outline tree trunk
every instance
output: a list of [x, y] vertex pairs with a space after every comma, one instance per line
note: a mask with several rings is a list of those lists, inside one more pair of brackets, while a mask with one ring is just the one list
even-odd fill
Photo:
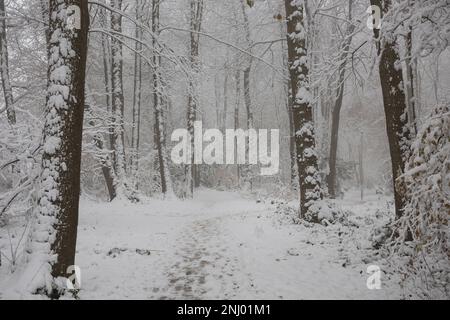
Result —
[[360, 190], [360, 194], [361, 202], [364, 198], [364, 168], [363, 164], [364, 148], [364, 135], [363, 131], [361, 131], [360, 136], [359, 156], [359, 164]]
[[[162, 93], [164, 89], [162, 85], [161, 76], [161, 58], [156, 51], [152, 58], [154, 67], [153, 78], [153, 102], [155, 114], [154, 140], [158, 155], [158, 163], [160, 174], [162, 193], [170, 197], [173, 192], [168, 164], [166, 147], [164, 113], [162, 103]], [[152, 38], [152, 44], [154, 49], [157, 50], [159, 45], [155, 37], [157, 37], [159, 33], [159, 20], [160, 14], [159, 12], [160, 0], [153, 0], [152, 5], [152, 32], [156, 36]]]
[[[85, 74], [87, 50], [87, 39], [89, 20], [88, 6], [87, 1], [79, 0], [50, 0], [50, 34], [53, 41], [49, 42], [48, 53], [49, 60], [48, 73], [47, 114], [44, 132], [43, 156], [42, 157], [41, 192], [37, 214], [31, 237], [31, 249], [35, 260], [45, 264], [40, 268], [45, 272], [51, 271], [52, 278], [67, 277], [67, 267], [74, 265], [77, 231], [80, 188], [80, 171], [83, 119], [85, 92]], [[50, 295], [58, 295], [57, 289], [53, 283], [47, 283], [46, 292]], [[80, 29], [67, 23], [69, 17], [75, 20], [80, 17]], [[67, 46], [72, 49], [67, 51]]]
[[[41, 14], [43, 21], [47, 22], [49, 19], [49, 5], [47, 0], [40, 0], [41, 12]], [[46, 42], [48, 46], [48, 44], [50, 40], [50, 34], [48, 26], [44, 25], [45, 31]]]
[[16, 115], [14, 107], [14, 102], [12, 89], [10, 80], [9, 71], [9, 65], [8, 50], [6, 32], [6, 17], [5, 4], [4, 0], [0, 0], [0, 60], [0, 70], [5, 102], [5, 106], [7, 114], [7, 118], [10, 125], [16, 125]]
[[[112, 109], [111, 82], [112, 78], [111, 71], [111, 49], [110, 44], [106, 35], [102, 33], [101, 37], [103, 66], [104, 74], [105, 96], [106, 107], [109, 114], [113, 117]], [[109, 200], [112, 201], [116, 198], [117, 194], [116, 185], [114, 179], [115, 151], [108, 153], [107, 157], [101, 157], [102, 171], [108, 191]], [[109, 151], [114, 150], [115, 143], [114, 136], [114, 125], [108, 118], [108, 131]], [[104, 138], [102, 134], [96, 134], [94, 137], [94, 144], [100, 152], [105, 149]], [[107, 13], [104, 8], [101, 12], [100, 18], [103, 25], [107, 26]]]
[[[104, 177], [106, 186], [108, 191], [109, 201], [112, 201], [116, 196], [116, 190], [114, 185], [114, 181], [112, 167], [112, 163], [109, 154], [105, 155], [101, 154], [104, 152], [104, 138], [102, 133], [96, 132], [93, 136], [93, 142], [97, 150], [100, 154], [99, 158], [102, 168], [102, 173]], [[92, 111], [87, 97], [84, 99], [86, 100], [85, 111], [86, 113], [90, 113]], [[95, 126], [95, 121], [91, 120], [88, 122], [91, 127]]]
[[[111, 60], [111, 46], [107, 35], [102, 34], [102, 51], [104, 75], [105, 96], [106, 104], [108, 112], [111, 116], [110, 122], [108, 126], [109, 128], [109, 140], [110, 150], [112, 150], [112, 159], [113, 165], [115, 162], [115, 156], [114, 123], [111, 121], [113, 120], [112, 101], [112, 87], [111, 83], [112, 79], [111, 68], [112, 65]], [[106, 27], [107, 24], [107, 19], [106, 10], [102, 10], [102, 21]]]
[[223, 111], [222, 126], [222, 130], [224, 133], [227, 125], [228, 101], [228, 72], [226, 69], [225, 71], [224, 85], [223, 96]]
[[[340, 113], [342, 106], [345, 83], [345, 72], [346, 64], [349, 54], [349, 50], [352, 39], [352, 34], [355, 28], [354, 24], [350, 24], [347, 29], [346, 37], [341, 47], [342, 52], [339, 58], [340, 65], [339, 68], [339, 72], [337, 96], [332, 113], [332, 119], [330, 149], [329, 165], [328, 188], [330, 198], [335, 199], [337, 191], [337, 168], [336, 168], [338, 144], [339, 131]], [[352, 9], [353, 1], [349, 0], [348, 5], [348, 20], [352, 22]]]
[[406, 65], [406, 79], [405, 83], [406, 101], [408, 109], [408, 117], [409, 125], [411, 132], [414, 136], [417, 131], [416, 122], [416, 107], [414, 91], [415, 91], [414, 81], [415, 65], [416, 63], [415, 59], [412, 59], [412, 28], [410, 27], [406, 37], [405, 43], [406, 47], [406, 57], [405, 61]]
[[[400, 63], [399, 53], [397, 52], [395, 40], [385, 39], [380, 37], [380, 30], [374, 28], [374, 33], [375, 37], [378, 41], [378, 52], [380, 56], [379, 69], [386, 121], [386, 125], [390, 151], [394, 189], [394, 193], [396, 213], [397, 218], [401, 217], [405, 202], [405, 189], [399, 178], [403, 174], [405, 166], [405, 162], [408, 156], [409, 133], [408, 124], [408, 118], [405, 94], [403, 90], [403, 77], [401, 68], [399, 67]], [[391, 0], [371, 0], [371, 4], [381, 8], [382, 15], [388, 12], [391, 7]]]
[[189, 92], [188, 103], [187, 126], [191, 141], [191, 164], [186, 166], [186, 178], [189, 197], [193, 197], [194, 187], [199, 187], [199, 165], [194, 163], [194, 123], [197, 117], [198, 99], [198, 89], [199, 57], [199, 34], [201, 27], [203, 12], [203, 0], [191, 0], [190, 5], [190, 27], [192, 32], [190, 34], [190, 60], [193, 79], [189, 79]]
[[220, 102], [220, 90], [219, 86], [218, 75], [215, 75], [214, 80], [215, 101], [216, 119], [216, 127], [219, 128], [221, 127], [221, 121]]
[[[283, 87], [285, 95], [285, 105], [288, 116], [289, 126], [289, 141], [290, 163], [290, 183], [292, 190], [296, 190], [297, 186], [296, 179], [297, 181], [296, 158], [295, 139], [295, 135], [293, 119], [293, 104], [292, 97], [290, 93], [290, 82], [287, 80], [283, 80]], [[282, 58], [283, 66], [287, 72], [289, 68], [288, 61], [286, 52], [287, 50], [284, 42], [281, 42], [281, 46], [283, 54]], [[281, 27], [281, 34], [285, 34], [285, 28]]]
[[[236, 86], [235, 88], [236, 92], [234, 115], [234, 130], [237, 130], [239, 127], [239, 114], [241, 90], [241, 71], [237, 70], [235, 74], [235, 78]], [[236, 166], [237, 184], [238, 188], [240, 185], [240, 166], [238, 162], [236, 161]], [[236, 140], [234, 144], [235, 148], [234, 149], [235, 159], [238, 159], [237, 158], [237, 153], [238, 149], [237, 142], [237, 138], [235, 138]]]
[[[132, 122], [132, 134], [131, 145], [133, 152], [131, 157], [130, 164], [133, 176], [133, 180], [137, 180], [137, 175], [139, 164], [139, 155], [140, 133], [140, 120], [142, 89], [142, 60], [141, 55], [137, 52], [141, 52], [143, 47], [140, 42], [135, 42], [135, 48], [136, 52], [134, 57], [135, 61], [134, 68], [134, 92], [133, 99]], [[136, 20], [141, 22], [142, 1], [138, 0], [136, 3]], [[135, 38], [142, 41], [142, 28], [136, 25], [135, 30]], [[138, 186], [137, 181], [134, 181], [137, 189]]]
[[[244, 77], [244, 101], [246, 109], [247, 117], [247, 128], [250, 129], [254, 127], [253, 113], [252, 112], [251, 93], [250, 89], [251, 83], [250, 75], [251, 77], [252, 59], [251, 55], [245, 57], [246, 62], [246, 66], [243, 73]], [[249, 21], [247, 13], [245, 8], [246, 8], [245, 0], [241, 0], [241, 7], [243, 16], [246, 41], [246, 44], [250, 49], [252, 44], [251, 38]]]
[[285, 0], [285, 4], [287, 21], [287, 32], [288, 52], [289, 68], [291, 84], [291, 91], [293, 102], [293, 120], [294, 124], [296, 145], [298, 174], [300, 191], [300, 217], [305, 218], [315, 201], [322, 199], [323, 195], [320, 185], [320, 177], [318, 169], [318, 162], [317, 153], [315, 149], [315, 137], [313, 119], [313, 112], [311, 102], [311, 95], [309, 85], [309, 72], [307, 61], [308, 56], [306, 38], [307, 34], [307, 30], [305, 26], [304, 15], [305, 6], [303, 2], [296, 3], [290, 0]]
[[[112, 163], [109, 157], [110, 156], [106, 156], [101, 158], [102, 171], [107, 189], [109, 198], [109, 201], [113, 201], [116, 197], [117, 196], [115, 187], [114, 182], [112, 168]], [[98, 134], [94, 136], [94, 143], [97, 149], [100, 151], [104, 150], [104, 143], [102, 134]]]
[[[113, 145], [112, 149], [115, 154], [114, 159], [115, 186], [117, 191], [117, 195], [121, 197], [124, 196], [130, 200], [134, 198], [132, 187], [127, 183], [126, 170], [125, 139], [124, 112], [124, 100], [123, 77], [123, 48], [120, 36], [116, 34], [111, 41], [111, 61], [112, 65], [111, 69], [112, 77], [111, 83], [112, 95], [112, 108], [114, 132], [113, 135]], [[119, 35], [122, 31], [122, 15], [113, 11], [111, 14], [111, 29]], [[122, 0], [112, 0], [110, 6], [120, 11], [122, 8]]]

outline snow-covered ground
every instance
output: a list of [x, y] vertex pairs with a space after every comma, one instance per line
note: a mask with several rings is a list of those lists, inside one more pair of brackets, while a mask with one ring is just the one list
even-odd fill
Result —
[[[390, 279], [388, 274], [382, 274], [382, 285], [380, 290], [368, 290], [366, 283], [369, 276], [366, 272], [368, 265], [377, 264], [383, 270], [382, 262], [374, 257], [368, 239], [370, 233], [376, 224], [387, 216], [387, 198], [370, 193], [364, 202], [357, 201], [358, 194], [350, 194], [338, 203], [343, 208], [352, 210], [347, 223], [328, 226], [291, 223], [291, 216], [278, 209], [283, 206], [276, 201], [262, 199], [259, 203], [253, 198], [229, 192], [200, 190], [193, 200], [149, 200], [139, 204], [134, 204], [117, 201], [110, 203], [99, 203], [88, 200], [82, 200], [77, 250], [76, 263], [81, 268], [81, 299], [382, 299], [403, 298], [395, 277]], [[8, 284], [17, 282], [10, 279], [8, 263], [4, 263], [0, 268], [0, 298], [16, 298], [27, 297]], [[2, 234], [0, 245], [5, 249], [6, 234]]]

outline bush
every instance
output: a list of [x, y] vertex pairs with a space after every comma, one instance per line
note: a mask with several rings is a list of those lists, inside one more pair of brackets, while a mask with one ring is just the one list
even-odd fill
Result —
[[414, 285], [422, 296], [435, 298], [450, 297], [450, 254], [449, 250], [450, 232], [449, 226], [450, 214], [450, 114], [448, 106], [442, 106], [434, 109], [421, 128], [411, 146], [411, 156], [406, 166], [405, 173], [403, 177], [407, 190], [406, 195], [407, 202], [403, 215], [394, 225], [395, 231], [399, 236], [395, 244], [395, 250], [407, 258], [404, 267], [406, 281], [414, 281]]

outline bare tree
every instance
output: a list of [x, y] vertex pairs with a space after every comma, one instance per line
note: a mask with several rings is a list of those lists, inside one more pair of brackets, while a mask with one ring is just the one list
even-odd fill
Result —
[[152, 0], [152, 44], [154, 53], [152, 59], [153, 69], [153, 104], [155, 112], [154, 140], [156, 149], [158, 154], [158, 164], [160, 173], [161, 185], [161, 190], [163, 194], [170, 196], [173, 192], [168, 162], [166, 146], [164, 113], [162, 99], [163, 90], [161, 70], [161, 55], [157, 52], [160, 48], [156, 37], [158, 37], [160, 25], [160, 0]]
[[[112, 92], [112, 108], [114, 132], [112, 149], [115, 154], [114, 159], [114, 164], [115, 184], [118, 194], [129, 196], [130, 188], [127, 184], [126, 179], [125, 136], [124, 117], [124, 103], [123, 80], [123, 51], [121, 37], [117, 36], [112, 38], [111, 43], [111, 60], [112, 66], [111, 70], [112, 76], [111, 86]], [[122, 33], [122, 16], [119, 12], [111, 11], [111, 29], [118, 34]], [[120, 10], [122, 9], [122, 0], [111, 0], [111, 7]]]
[[[188, 111], [187, 115], [188, 123], [187, 127], [190, 134], [191, 150], [194, 150], [194, 123], [197, 117], [198, 100], [197, 77], [199, 70], [199, 33], [201, 30], [203, 11], [203, 0], [191, 0], [190, 5], [190, 11], [191, 17], [190, 26], [191, 30], [190, 35], [190, 61], [194, 79], [189, 80]], [[188, 195], [192, 197], [194, 190], [194, 186], [199, 186], [199, 166], [194, 163], [194, 151], [191, 154], [191, 164], [186, 166], [186, 179]]]
[[[140, 137], [140, 133], [142, 89], [142, 58], [140, 53], [143, 49], [142, 40], [143, 34], [141, 26], [135, 25], [135, 37], [138, 41], [135, 42], [134, 72], [134, 81], [133, 88], [134, 86], [132, 117], [132, 134], [131, 145], [133, 152], [130, 163], [134, 181], [139, 168], [139, 159]], [[144, 2], [142, 0], [138, 0], [135, 5], [136, 21], [142, 22], [141, 20]], [[137, 189], [137, 181], [135, 181]]]
[[[247, 117], [247, 128], [250, 129], [254, 126], [252, 107], [251, 94], [250, 87], [251, 89], [251, 79], [250, 79], [252, 67], [252, 62], [253, 60], [251, 55], [245, 55], [245, 65], [243, 74], [244, 94], [244, 101], [246, 109]], [[241, 0], [241, 7], [243, 16], [245, 36], [246, 40], [246, 44], [250, 49], [252, 45], [250, 29], [250, 25], [245, 3], [244, 0]]]
[[349, 50], [355, 28], [355, 26], [352, 22], [352, 12], [353, 0], [348, 0], [348, 20], [350, 24], [348, 26], [345, 34], [345, 38], [342, 43], [341, 49], [341, 53], [338, 60], [340, 64], [338, 68], [338, 85], [337, 94], [333, 110], [332, 111], [332, 117], [330, 149], [329, 165], [328, 188], [329, 194], [331, 198], [336, 198], [337, 189], [337, 168], [336, 168], [338, 144], [339, 130], [340, 114], [342, 106], [345, 83], [345, 70], [349, 54], [350, 56]]
[[12, 89], [9, 72], [9, 64], [8, 49], [6, 33], [6, 17], [5, 4], [4, 0], [0, 0], [0, 65], [0, 69], [3, 90], [4, 94], [5, 102], [5, 106], [7, 114], [7, 118], [10, 125], [16, 124], [16, 115], [14, 107], [14, 101]]
[[[111, 201], [115, 199], [117, 195], [116, 184], [114, 178], [115, 152], [104, 152], [106, 148], [107, 151], [112, 150], [115, 144], [114, 133], [114, 124], [110, 122], [108, 135], [109, 149], [105, 146], [103, 134], [97, 133], [94, 136], [94, 144], [100, 153], [102, 152], [100, 159], [102, 167], [102, 171], [108, 192], [109, 200]], [[104, 72], [105, 98], [106, 106], [108, 113], [112, 115], [112, 106], [111, 83], [112, 79], [111, 72], [111, 49], [110, 42], [106, 34], [102, 34], [101, 36], [103, 68]], [[103, 8], [100, 13], [100, 19], [103, 25], [107, 26], [107, 14], [105, 9]]]

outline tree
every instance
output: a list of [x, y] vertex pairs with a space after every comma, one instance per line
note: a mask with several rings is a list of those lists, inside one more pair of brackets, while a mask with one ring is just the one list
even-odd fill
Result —
[[[48, 21], [49, 17], [49, 5], [48, 1], [44, 0], [39, 0], [40, 2], [41, 15], [43, 19], [43, 21]], [[49, 30], [47, 26], [45, 26], [45, 33], [46, 43], [48, 44], [50, 40], [50, 35]]]
[[[293, 104], [292, 97], [290, 93], [290, 83], [289, 79], [285, 79], [287, 80], [283, 80], [283, 91], [285, 98], [285, 105], [288, 116], [289, 128], [289, 146], [290, 158], [290, 185], [293, 190], [297, 190], [297, 185], [296, 181], [297, 177], [295, 139], [295, 135], [293, 119]], [[289, 71], [287, 55], [287, 50], [285, 42], [281, 42], [281, 48], [283, 53], [282, 58], [282, 64], [286, 71]], [[284, 25], [280, 23], [280, 33], [283, 35], [285, 31]]]
[[[142, 28], [136, 24], [135, 29], [135, 38], [139, 40], [135, 44], [134, 71], [134, 86], [132, 117], [132, 134], [131, 145], [133, 152], [130, 163], [133, 176], [133, 180], [135, 180], [139, 167], [140, 130], [142, 89], [142, 58], [140, 54], [143, 48], [141, 41], [143, 36]], [[141, 20], [144, 2], [142, 0], [138, 0], [135, 5], [136, 17], [136, 21], [141, 22]], [[137, 189], [137, 181], [135, 181]]]
[[[49, 10], [50, 14], [48, 57], [49, 61], [48, 70], [48, 82], [46, 120], [44, 129], [41, 182], [41, 192], [35, 221], [31, 236], [31, 245], [32, 257], [43, 265], [41, 270], [50, 274], [53, 279], [66, 276], [67, 268], [74, 264], [77, 232], [80, 186], [80, 170], [83, 118], [85, 95], [85, 74], [87, 50], [87, 38], [89, 22], [88, 6], [87, 1], [79, 0], [50, 0]], [[55, 281], [49, 281], [44, 289], [48, 295], [59, 295], [59, 289]]]
[[[117, 195], [116, 184], [114, 178], [114, 173], [115, 153], [108, 150], [112, 150], [115, 144], [114, 133], [114, 123], [110, 123], [109, 126], [108, 138], [110, 149], [105, 146], [103, 134], [99, 133], [95, 133], [93, 138], [95, 146], [100, 153], [100, 160], [102, 167], [102, 171], [108, 192], [109, 200], [111, 201], [115, 199]], [[111, 71], [111, 46], [106, 35], [102, 34], [101, 38], [102, 50], [102, 55], [104, 78], [105, 92], [106, 90], [105, 99], [108, 114], [112, 114], [111, 80], [112, 80]], [[100, 20], [104, 26], [107, 24], [107, 16], [106, 11], [103, 7], [100, 14]]]
[[194, 163], [194, 123], [197, 117], [198, 99], [198, 91], [197, 86], [199, 67], [199, 33], [201, 30], [203, 11], [203, 0], [191, 0], [190, 5], [190, 25], [191, 29], [190, 36], [190, 60], [193, 79], [189, 79], [188, 110], [187, 114], [188, 124], [188, 131], [190, 135], [190, 141], [192, 153], [191, 154], [191, 164], [186, 166], [186, 178], [188, 195], [192, 197], [194, 190], [194, 186], [199, 186], [199, 166]]
[[446, 298], [450, 297], [448, 278], [450, 267], [448, 262], [450, 231], [449, 225], [450, 199], [450, 109], [448, 105], [436, 106], [419, 129], [412, 145], [411, 155], [406, 164], [405, 173], [401, 178], [407, 186], [408, 199], [402, 216], [393, 223], [395, 233], [399, 236], [394, 243], [393, 249], [401, 254], [403, 262], [400, 266], [404, 275], [403, 282], [412, 282], [414, 291], [426, 298], [438, 298], [445, 294]]
[[[398, 219], [402, 214], [405, 203], [405, 189], [401, 181], [397, 179], [404, 173], [405, 163], [408, 157], [409, 140], [408, 111], [405, 95], [403, 88], [403, 77], [402, 70], [400, 66], [400, 58], [395, 37], [389, 36], [382, 36], [380, 30], [375, 28], [374, 33], [377, 43], [379, 59], [379, 69], [386, 122], [386, 126], [392, 166], [392, 175], [394, 187], [394, 192], [396, 215]], [[391, 8], [392, 4], [391, 0], [371, 0], [371, 4], [381, 9], [381, 19]]]
[[9, 73], [8, 49], [6, 33], [6, 17], [5, 4], [4, 0], [0, 0], [0, 65], [0, 71], [5, 101], [5, 107], [7, 114], [7, 118], [10, 125], [16, 124], [16, 116], [14, 106], [14, 101], [11, 83]]
[[[109, 152], [105, 147], [104, 137], [102, 133], [97, 131], [93, 133], [93, 144], [96, 149], [95, 157], [98, 158], [101, 164], [102, 173], [104, 178], [108, 193], [109, 201], [111, 201], [115, 199], [117, 195], [113, 177], [112, 164]], [[88, 123], [91, 127], [95, 127], [96, 123], [92, 114], [92, 107], [88, 97], [86, 97], [85, 114], [86, 112], [85, 118], [89, 119]]]
[[[112, 96], [112, 100], [113, 132], [112, 149], [114, 153], [114, 183], [118, 196], [124, 196], [130, 199], [132, 198], [132, 191], [126, 180], [125, 136], [124, 113], [123, 73], [123, 52], [121, 36], [114, 36], [111, 42], [111, 60], [112, 66], [111, 70], [112, 78], [111, 84]], [[112, 31], [118, 34], [122, 33], [122, 15], [114, 10], [111, 14], [111, 27]], [[111, 7], [116, 9], [121, 10], [122, 6], [122, 0], [111, 0]]]
[[337, 94], [332, 114], [331, 136], [330, 151], [329, 164], [328, 189], [331, 199], [336, 197], [337, 177], [337, 170], [336, 165], [338, 145], [340, 114], [342, 106], [345, 83], [345, 72], [346, 64], [349, 54], [349, 50], [352, 39], [355, 26], [352, 22], [352, 12], [353, 0], [348, 0], [348, 17], [349, 23], [341, 48], [341, 52], [338, 60], [340, 64], [338, 68], [338, 85]]
[[157, 38], [159, 34], [160, 22], [160, 0], [152, 0], [152, 39], [153, 51], [154, 51], [152, 59], [153, 69], [153, 102], [155, 118], [154, 135], [154, 141], [158, 156], [158, 162], [161, 184], [161, 192], [170, 197], [173, 191], [168, 163], [166, 144], [165, 131], [165, 123], [162, 97], [164, 88], [162, 83], [161, 64], [161, 55], [157, 52], [160, 47]]
[[291, 87], [291, 95], [293, 103], [293, 123], [294, 123], [298, 173], [300, 192], [300, 217], [305, 218], [308, 214], [312, 205], [318, 200], [322, 199], [323, 196], [320, 184], [320, 178], [318, 168], [318, 160], [315, 148], [315, 139], [313, 119], [312, 101], [309, 85], [309, 77], [307, 43], [307, 30], [304, 17], [306, 8], [305, 1], [293, 0], [285, 0], [285, 4], [287, 24], [288, 59]]
[[[251, 80], [250, 78], [251, 74], [252, 62], [253, 60], [251, 55], [245, 55], [246, 65], [243, 73], [244, 75], [243, 79], [244, 85], [244, 102], [246, 107], [247, 119], [247, 128], [252, 129], [254, 125], [252, 108], [251, 93], [250, 89], [251, 85]], [[241, 6], [243, 17], [246, 42], [247, 46], [251, 49], [252, 45], [249, 20], [245, 5], [244, 0], [241, 0]]]

